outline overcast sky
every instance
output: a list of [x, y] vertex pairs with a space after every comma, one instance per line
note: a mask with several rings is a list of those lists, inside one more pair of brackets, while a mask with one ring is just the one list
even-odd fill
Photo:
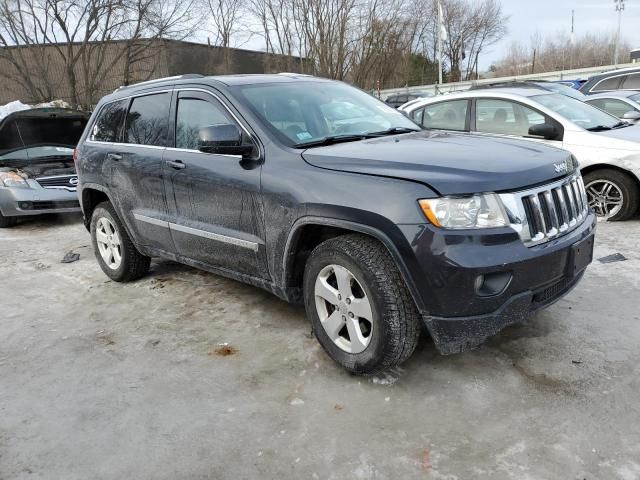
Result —
[[[614, 32], [617, 27], [617, 14], [615, 7], [614, 0], [502, 0], [504, 12], [511, 17], [508, 24], [509, 31], [506, 37], [488, 51], [481, 60], [481, 67], [486, 68], [492, 63], [501, 58], [513, 40], [523, 41], [528, 45], [532, 35], [538, 31], [542, 36], [553, 35], [561, 31], [570, 32], [571, 22], [571, 9], [575, 10], [575, 32], [577, 37], [589, 32]], [[622, 35], [636, 48], [640, 48], [640, 0], [626, 0], [623, 14]]]

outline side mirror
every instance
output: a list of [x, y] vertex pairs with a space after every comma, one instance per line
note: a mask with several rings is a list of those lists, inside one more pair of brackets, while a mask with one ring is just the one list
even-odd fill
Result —
[[200, 128], [198, 134], [198, 150], [206, 153], [230, 155], [239, 155], [244, 156], [249, 154], [254, 148], [250, 145], [243, 145], [242, 140], [242, 132], [236, 125], [230, 124], [219, 124], [217, 125], [205, 126]]
[[628, 112], [624, 114], [622, 118], [625, 120], [636, 121], [640, 120], [640, 112], [634, 110]]
[[545, 123], [531, 126], [528, 131], [528, 135], [532, 136], [541, 137], [547, 140], [554, 140], [558, 138], [558, 131], [555, 126], [550, 124]]

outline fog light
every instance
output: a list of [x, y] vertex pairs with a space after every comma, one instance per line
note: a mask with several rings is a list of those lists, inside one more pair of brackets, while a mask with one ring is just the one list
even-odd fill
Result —
[[23, 210], [28, 210], [32, 208], [32, 206], [31, 202], [19, 202], [19, 208]]
[[509, 272], [496, 272], [477, 276], [474, 283], [476, 294], [482, 297], [494, 296], [502, 293], [508, 286], [512, 278], [512, 274]]

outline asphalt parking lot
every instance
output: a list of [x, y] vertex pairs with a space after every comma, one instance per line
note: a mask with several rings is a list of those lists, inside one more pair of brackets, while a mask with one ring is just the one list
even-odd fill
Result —
[[[476, 351], [443, 358], [425, 338], [408, 364], [384, 377], [364, 378], [347, 375], [330, 360], [311, 336], [302, 307], [291, 306], [258, 289], [169, 262], [153, 262], [151, 275], [130, 285], [109, 282], [94, 260], [89, 237], [78, 217], [45, 217], [0, 233], [0, 479], [273, 479], [277, 478], [314, 479], [640, 479], [640, 251], [640, 221], [599, 224], [595, 258], [620, 252], [629, 260], [607, 264], [595, 261], [578, 287], [571, 294], [524, 325], [509, 328]], [[80, 254], [79, 262], [64, 264], [60, 261], [69, 250]]]

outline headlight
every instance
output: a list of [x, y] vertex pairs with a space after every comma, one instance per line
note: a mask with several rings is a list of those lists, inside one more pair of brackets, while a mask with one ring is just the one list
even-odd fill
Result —
[[447, 197], [419, 200], [420, 207], [427, 218], [434, 226], [449, 229], [474, 229], [504, 227], [508, 225], [507, 217], [499, 197], [495, 194], [480, 194], [469, 197]]
[[11, 171], [6, 172], [0, 172], [0, 181], [5, 187], [14, 188], [29, 188], [29, 186], [25, 179], [16, 173]]

